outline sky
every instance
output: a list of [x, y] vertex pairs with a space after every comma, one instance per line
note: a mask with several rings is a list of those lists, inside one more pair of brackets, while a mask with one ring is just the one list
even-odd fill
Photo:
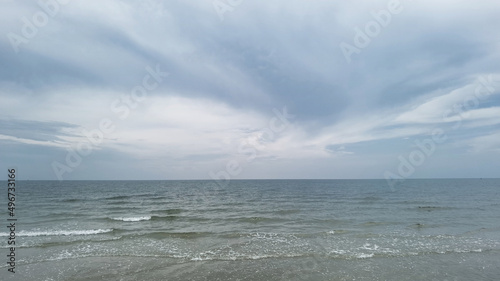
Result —
[[415, 178], [499, 177], [500, 155], [500, 1], [409, 1], [246, 0], [118, 1], [51, 0], [29, 1], [1, 0], [0, 16], [0, 158], [1, 178], [7, 179], [7, 168], [16, 167], [19, 180], [136, 180], [213, 179], [223, 183], [233, 179], [385, 179], [389, 182]]

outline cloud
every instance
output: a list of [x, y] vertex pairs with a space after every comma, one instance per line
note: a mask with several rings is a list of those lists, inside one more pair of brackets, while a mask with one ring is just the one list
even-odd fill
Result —
[[[342, 172], [352, 177], [382, 176], [381, 167], [390, 168], [399, 154], [407, 154], [413, 140], [428, 137], [436, 127], [449, 133], [449, 141], [440, 146], [444, 154], [468, 154], [495, 149], [494, 138], [498, 131], [500, 70], [497, 62], [500, 58], [498, 3], [493, 1], [474, 3], [467, 1], [400, 1], [402, 12], [392, 15], [389, 23], [347, 62], [339, 46], [343, 42], [353, 44], [357, 28], [364, 30], [366, 24], [378, 20], [373, 16], [388, 7], [388, 0], [358, 3], [323, 1], [245, 1], [225, 13], [222, 22], [211, 1], [149, 1], [132, 2], [115, 0], [104, 3], [74, 0], [63, 6], [16, 51], [6, 34], [13, 33], [23, 36], [24, 18], [32, 22], [34, 14], [44, 10], [35, 2], [6, 1], [0, 15], [4, 20], [0, 30], [0, 61], [3, 66], [0, 75], [0, 142], [19, 154], [25, 166], [30, 162], [30, 154], [22, 152], [25, 147], [37, 152], [39, 165], [50, 166], [53, 161], [64, 162], [67, 149], [89, 140], [84, 132], [98, 129], [100, 120], [110, 119], [115, 127], [82, 163], [69, 177], [74, 178], [106, 177], [105, 172], [114, 162], [117, 170], [149, 169], [143, 173], [153, 178], [206, 178], [209, 171], [218, 169], [234, 159], [246, 165], [239, 177], [303, 176], [329, 177], [331, 170], [345, 164]], [[134, 87], [141, 85], [147, 66], [157, 66], [170, 75], [123, 119], [111, 109], [113, 102], [129, 95]], [[275, 110], [284, 107], [294, 116], [286, 130], [271, 135], [268, 129]], [[257, 152], [253, 161], [246, 161], [250, 153], [241, 153], [243, 144]], [[33, 178], [54, 179], [54, 174], [33, 172]], [[481, 79], [490, 81], [478, 97], [476, 91]], [[438, 165], [448, 175], [454, 172], [444, 164]], [[422, 167], [425, 175], [439, 175]], [[10, 152], [7, 161], [15, 161], [16, 156]], [[120, 173], [116, 171], [107, 174], [116, 179]], [[311, 166], [301, 169], [301, 163]]]
[[77, 125], [61, 122], [43, 122], [28, 120], [4, 119], [6, 120], [0, 120], [0, 139], [23, 142], [26, 143], [46, 145], [56, 145], [57, 143], [60, 145], [64, 137], [75, 136], [75, 131], [78, 127]]
[[496, 132], [497, 133], [493, 133], [474, 138], [473, 138], [468, 141], [467, 142], [473, 152], [478, 153], [483, 153], [494, 152], [499, 153], [500, 151], [500, 133]]

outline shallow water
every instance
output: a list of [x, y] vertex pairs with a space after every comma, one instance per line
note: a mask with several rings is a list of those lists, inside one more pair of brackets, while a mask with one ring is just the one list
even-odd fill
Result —
[[[0, 269], [0, 280], [496, 280], [500, 274], [500, 180], [492, 179], [475, 180], [452, 179], [448, 180], [407, 180], [392, 191], [383, 180], [239, 180], [222, 187], [213, 181], [31, 181], [17, 182], [17, 265], [15, 274], [8, 273], [4, 261]], [[7, 253], [7, 243], [2, 243], [2, 253]], [[0, 239], [7, 239], [7, 232], [0, 232]], [[1, 205], [7, 205], [6, 198], [2, 198]]]

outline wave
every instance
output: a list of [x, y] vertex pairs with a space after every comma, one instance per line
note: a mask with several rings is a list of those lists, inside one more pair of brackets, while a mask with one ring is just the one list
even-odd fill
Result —
[[153, 217], [149, 216], [140, 216], [138, 217], [121, 217], [111, 218], [112, 220], [128, 222], [148, 221]]
[[287, 210], [283, 210], [275, 211], [274, 213], [278, 215], [286, 215], [299, 213], [302, 211], [299, 209], [289, 209]]
[[452, 207], [436, 206], [419, 206], [415, 209], [417, 209], [421, 211], [428, 211], [443, 210], [452, 210], [457, 209]]
[[376, 203], [382, 200], [382, 198], [377, 196], [365, 196], [367, 197], [357, 198], [360, 204], [369, 204]]
[[[204, 261], [246, 261], [272, 259], [308, 259], [303, 261], [303, 264], [316, 268], [323, 265], [326, 266], [331, 264], [330, 260], [356, 260], [382, 258], [407, 257], [414, 256], [457, 254], [480, 253], [489, 252], [490, 250], [475, 249], [467, 250], [461, 250], [422, 252], [412, 252], [402, 253], [397, 251], [373, 253], [358, 251], [344, 251], [340, 250], [320, 253], [319, 254], [307, 251], [295, 252], [282, 252], [268, 253], [264, 251], [254, 252], [242, 252], [238, 251], [224, 252], [217, 250], [174, 252], [138, 252], [128, 253], [116, 251], [114, 248], [102, 248], [102, 245], [94, 245], [91, 247], [85, 247], [86, 251], [73, 250], [55, 254], [40, 260], [32, 261], [37, 263], [51, 261], [74, 260], [85, 258], [94, 258], [99, 257], [106, 258], [110, 257], [109, 252], [113, 252], [113, 258], [122, 257], [129, 259], [134, 257], [141, 258], [153, 258], [157, 259], [164, 258], [168, 258], [175, 259], [182, 263], [194, 263]], [[5, 268], [8, 266], [0, 266], [0, 268]]]
[[374, 221], [369, 221], [364, 223], [360, 224], [363, 226], [380, 226], [392, 224], [391, 222]]
[[281, 218], [275, 217], [262, 217], [255, 216], [251, 217], [242, 217], [230, 219], [227, 220], [234, 220], [241, 223], [253, 223], [251, 224], [260, 223], [264, 223], [281, 222], [285, 222], [289, 220]]
[[156, 210], [152, 212], [163, 214], [178, 214], [183, 212], [185, 210], [181, 209], [167, 209], [163, 210]]
[[156, 194], [148, 193], [144, 193], [142, 194], [121, 195], [113, 196], [102, 198], [102, 200], [107, 200], [111, 201], [118, 200], [127, 200], [135, 198], [150, 198], [154, 200], [161, 199], [165, 199], [165, 197], [164, 196], [160, 196]]
[[[86, 241], [86, 243], [107, 243], [117, 241], [123, 238], [120, 236], [100, 236], [102, 237], [97, 239], [94, 235], [91, 239], [87, 240], [77, 239], [65, 240], [53, 241], [52, 239], [36, 240], [29, 240], [23, 243], [18, 245], [16, 241], [16, 248], [46, 248], [66, 246], [66, 247], [78, 245], [82, 245], [82, 241]], [[4, 248], [8, 249], [12, 246], [6, 245], [0, 247], [0, 248]]]
[[54, 212], [46, 213], [48, 212], [43, 213], [39, 213], [35, 216], [42, 218], [50, 218], [59, 217], [67, 219], [73, 217], [83, 217], [87, 216], [87, 214], [74, 212], [64, 212], [60, 211], [62, 212]]
[[[114, 230], [112, 229], [97, 229], [93, 230], [66, 230], [44, 231], [26, 231], [22, 230], [15, 234], [17, 235], [15, 236], [24, 237], [51, 236], [72, 236], [89, 235], [93, 235], [112, 232]], [[0, 233], [0, 236], [9, 236], [9, 234], [7, 233]]]
[[234, 253], [226, 255], [219, 256], [215, 255], [210, 251], [202, 253], [190, 256], [172, 256], [175, 258], [181, 258], [196, 262], [199, 261], [231, 261], [258, 260], [276, 258], [292, 258], [309, 257], [312, 255], [308, 253], [293, 253], [285, 254], [287, 253], [275, 254], [258, 253], [252, 254], [240, 254]]
[[118, 195], [120, 196], [115, 196], [104, 198], [102, 199], [107, 200], [120, 200], [127, 199], [133, 196], [122, 195]]
[[[168, 215], [170, 216], [152, 216], [148, 215], [146, 216], [126, 217], [120, 217], [106, 218], [109, 220], [114, 221], [131, 222], [152, 221], [169, 221], [181, 218], [180, 216]], [[206, 220], [206, 219], [186, 218], [191, 221], [202, 220]]]
[[113, 205], [111, 206], [107, 206], [107, 209], [113, 211], [122, 211], [120, 210], [128, 211], [135, 210], [135, 209], [139, 210], [143, 210], [145, 208], [137, 206], [134, 206], [126, 205], [130, 203], [119, 204], [121, 203], [108, 203], [108, 205]]
[[[143, 234], [132, 233], [125, 236], [98, 236], [103, 241], [89, 241], [84, 244], [79, 241], [62, 242], [66, 247], [60, 250], [55, 248], [54, 251], [45, 251], [52, 253], [47, 260], [89, 257], [139, 257], [172, 258], [188, 262], [206, 261], [210, 260], [217, 261], [252, 260], [275, 258], [283, 259], [294, 258], [306, 258], [319, 262], [335, 259], [346, 260], [418, 256], [441, 254], [453, 254], [482, 253], [498, 249], [499, 245], [494, 241], [489, 241], [478, 239], [458, 239], [454, 236], [417, 236], [383, 235], [370, 239], [358, 238], [351, 236], [338, 235], [336, 231], [327, 235], [311, 237], [305, 239], [296, 234], [272, 233], [229, 233], [222, 235], [212, 232], [159, 232]], [[57, 247], [59, 242], [49, 241], [41, 247]], [[205, 237], [214, 242], [206, 244]]]
[[62, 199], [59, 201], [63, 202], [68, 203], [81, 202], [85, 200], [81, 199], [75, 198], [70, 198], [68, 199]]
[[214, 235], [214, 233], [210, 232], [152, 232], [154, 233], [141, 234], [143, 235], [124, 236], [124, 238], [129, 238], [131, 237], [135, 239], [139, 236], [152, 238], [155, 239], [173, 238], [188, 239], [194, 239], [206, 237], [210, 237]]
[[129, 201], [117, 200], [118, 201], [114, 201], [106, 202], [107, 205], [115, 205], [126, 206], [131, 203]]

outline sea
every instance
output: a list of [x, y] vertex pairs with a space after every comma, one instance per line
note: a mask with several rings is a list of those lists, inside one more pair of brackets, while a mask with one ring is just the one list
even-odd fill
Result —
[[8, 271], [9, 237], [7, 203], [7, 181], [0, 202], [2, 210], [0, 220], [0, 280], [44, 281], [67, 280], [112, 280], [121, 281], [144, 280], [249, 280], [441, 280], [500, 280], [500, 179], [408, 179], [391, 189], [385, 180], [233, 180], [223, 183], [210, 180], [166, 181], [18, 181], [16, 189], [15, 273]]

